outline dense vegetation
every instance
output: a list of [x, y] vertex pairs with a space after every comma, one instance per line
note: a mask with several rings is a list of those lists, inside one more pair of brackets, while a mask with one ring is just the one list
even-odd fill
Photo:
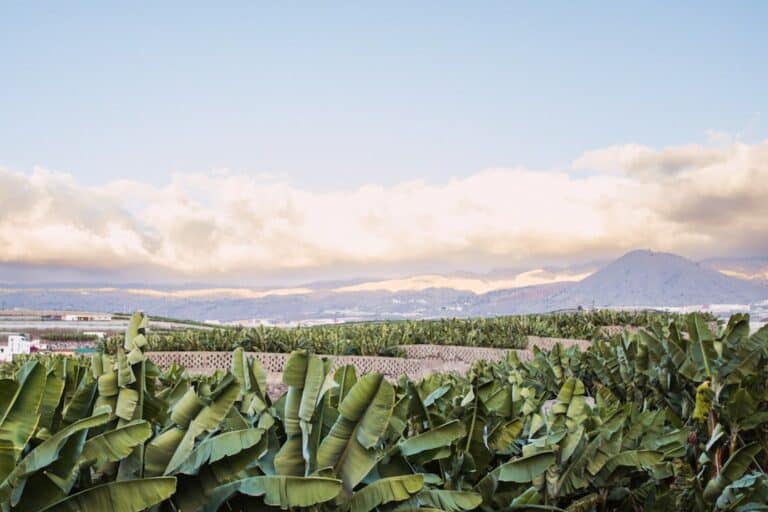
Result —
[[[306, 350], [313, 353], [333, 355], [367, 355], [394, 356], [401, 355], [397, 346], [411, 344], [432, 344], [508, 348], [526, 348], [528, 335], [565, 338], [594, 339], [601, 337], [603, 327], [616, 325], [633, 327], [646, 326], [653, 322], [665, 323], [672, 318], [684, 319], [685, 315], [648, 311], [625, 311], [597, 310], [570, 313], [479, 318], [373, 322], [289, 328], [267, 327], [155, 332], [148, 335], [150, 350], [169, 351], [230, 351], [240, 347], [247, 351], [288, 353], [294, 350]], [[104, 349], [112, 355], [123, 340], [118, 336], [106, 341]], [[707, 321], [713, 321], [714, 317], [706, 316]]]
[[[198, 320], [169, 317], [157, 315], [152, 316], [154, 322], [164, 322], [173, 324], [177, 324], [210, 328], [211, 324]], [[116, 312], [111, 313], [113, 320], [127, 320], [131, 318], [131, 314], [127, 313]]]
[[2, 368], [6, 378], [0, 380], [0, 504], [4, 510], [86, 511], [95, 510], [139, 511], [155, 505], [154, 511], [243, 510], [459, 511], [463, 510], [682, 511], [716, 510], [727, 511], [764, 510], [768, 499], [768, 395], [764, 370], [768, 355], [768, 327], [750, 335], [747, 315], [736, 315], [715, 335], [700, 316], [651, 326], [646, 332], [595, 342], [588, 351], [536, 350], [532, 362], [477, 363], [466, 376], [436, 374], [422, 381], [390, 383], [375, 373], [358, 377], [350, 366], [328, 375], [328, 362], [302, 351], [291, 355], [282, 377], [289, 390], [275, 401], [270, 399], [262, 366], [236, 349], [230, 372], [220, 371], [209, 377], [192, 377], [176, 366], [163, 373], [144, 358], [146, 318], [136, 315], [116, 356], [95, 355], [92, 360], [37, 356]]
[[61, 342], [92, 342], [98, 340], [98, 336], [94, 334], [86, 334], [82, 332], [62, 331], [45, 331], [40, 334], [40, 338], [42, 341]]

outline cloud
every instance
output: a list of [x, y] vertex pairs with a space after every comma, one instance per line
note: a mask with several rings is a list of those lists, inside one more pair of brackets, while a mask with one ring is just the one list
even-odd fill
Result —
[[647, 146], [635, 144], [622, 144], [587, 152], [572, 163], [575, 169], [592, 169], [602, 171], [620, 171], [637, 177], [654, 178], [672, 175], [687, 170], [704, 168], [728, 161], [732, 156], [733, 146], [722, 148], [709, 148], [696, 144], [667, 148], [660, 150], [655, 150]]
[[405, 269], [413, 262], [453, 262], [463, 268], [482, 258], [514, 264], [573, 255], [614, 254], [644, 246], [689, 254], [742, 251], [768, 251], [768, 141], [751, 145], [736, 143], [715, 147], [689, 145], [658, 150], [638, 145], [614, 146], [585, 153], [572, 166], [602, 171], [582, 178], [564, 170], [492, 169], [440, 184], [411, 181], [388, 187], [370, 185], [351, 190], [315, 192], [272, 179], [257, 178], [226, 172], [174, 174], [164, 187], [124, 179], [97, 187], [83, 186], [69, 174], [41, 169], [23, 173], [0, 169], [0, 262], [101, 268], [150, 267], [202, 278], [236, 272], [265, 275], [275, 272], [355, 266], [400, 265]]

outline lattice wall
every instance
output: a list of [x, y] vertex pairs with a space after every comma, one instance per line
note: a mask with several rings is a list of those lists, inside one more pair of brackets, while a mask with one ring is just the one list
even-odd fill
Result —
[[450, 346], [431, 345], [405, 345], [400, 347], [406, 354], [409, 359], [435, 359], [443, 361], [459, 361], [467, 363], [471, 363], [477, 360], [485, 360], [500, 361], [506, 357], [510, 350], [478, 347]]
[[[511, 350], [490, 348], [435, 345], [405, 345], [401, 347], [406, 352], [407, 358], [398, 358], [363, 356], [328, 356], [332, 361], [332, 369], [348, 364], [353, 365], [359, 374], [375, 372], [380, 373], [395, 380], [404, 374], [412, 378], [418, 378], [430, 373], [450, 371], [461, 372], [466, 371], [473, 362], [479, 360], [501, 361]], [[231, 352], [148, 352], [147, 356], [161, 368], [167, 368], [174, 362], [193, 373], [211, 373], [217, 369], [227, 369], [231, 367], [232, 356]], [[268, 373], [277, 374], [282, 372], [289, 354], [250, 352], [246, 356], [258, 359]], [[557, 341], [565, 346], [576, 345], [583, 349], [589, 346], [589, 341], [532, 337], [529, 346], [538, 346], [543, 349], [550, 349]], [[531, 360], [532, 354], [531, 350], [516, 350], [519, 360]]]
[[564, 338], [557, 338], [533, 336], [528, 336], [528, 348], [530, 349], [535, 346], [543, 350], [551, 350], [559, 342], [563, 347], [567, 348], [571, 346], [577, 346], [580, 350], [585, 351], [587, 350], [591, 343], [587, 340], [572, 339]]

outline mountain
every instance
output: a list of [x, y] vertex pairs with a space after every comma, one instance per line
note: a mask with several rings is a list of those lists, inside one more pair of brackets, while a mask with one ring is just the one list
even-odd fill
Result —
[[551, 302], [562, 307], [587, 306], [679, 306], [713, 304], [744, 304], [768, 298], [768, 285], [729, 276], [698, 263], [674, 254], [644, 250], [636, 250], [628, 253], [553, 297]]
[[492, 276], [475, 274], [453, 275], [428, 274], [389, 280], [355, 280], [320, 283], [292, 288], [257, 289], [243, 288], [134, 288], [37, 286], [33, 287], [0, 287], [0, 308], [71, 309], [106, 312], [144, 310], [151, 314], [182, 318], [228, 321], [262, 319], [280, 323], [311, 320], [340, 321], [398, 318], [463, 317], [545, 312], [578, 307], [660, 307], [717, 304], [746, 304], [768, 299], [768, 283], [729, 276], [700, 263], [672, 254], [648, 251], [633, 251], [593, 272], [593, 267], [541, 269]]
[[578, 281], [589, 275], [591, 271], [587, 270], [577, 273], [567, 270], [535, 269], [516, 273], [505, 278], [466, 274], [464, 276], [433, 274], [425, 274], [399, 279], [393, 279], [358, 283], [350, 286], [338, 287], [332, 291], [339, 292], [384, 291], [395, 292], [403, 292], [422, 291], [430, 289], [448, 289], [471, 292], [480, 295], [493, 291], [515, 289], [557, 283]]

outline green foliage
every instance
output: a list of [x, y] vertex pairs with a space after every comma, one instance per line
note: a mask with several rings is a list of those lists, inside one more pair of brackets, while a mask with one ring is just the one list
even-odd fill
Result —
[[94, 334], [86, 334], [82, 332], [62, 331], [45, 331], [40, 334], [40, 338], [42, 341], [55, 342], [91, 342], [96, 341], [99, 337]]
[[[676, 318], [687, 330], [686, 316], [654, 311], [633, 311], [591, 310], [568, 313], [506, 316], [487, 318], [461, 318], [408, 321], [392, 321], [285, 328], [274, 327], [201, 329], [184, 331], [172, 330], [154, 332], [148, 335], [149, 350], [162, 351], [230, 351], [240, 347], [247, 351], [288, 353], [298, 349], [312, 353], [334, 355], [403, 356], [400, 345], [431, 344], [505, 348], [526, 348], [528, 335], [547, 337], [583, 339], [591, 340], [608, 337], [603, 328], [608, 326], [645, 327], [655, 322], [665, 323]], [[114, 337], [99, 345], [104, 351], [114, 354], [123, 340]], [[701, 321], [713, 322], [714, 318], [706, 315]]]
[[357, 375], [351, 366], [329, 372], [329, 361], [306, 351], [294, 351], [289, 358], [282, 380], [288, 391], [279, 397], [268, 394], [265, 370], [240, 347], [234, 351], [231, 371], [220, 370], [209, 376], [191, 375], [175, 366], [162, 373], [144, 358], [146, 318], [137, 314], [116, 354], [81, 358], [38, 356], [6, 366], [0, 384], [0, 508], [7, 511], [68, 510], [182, 511], [251, 510], [371, 511], [558, 510], [578, 511], [763, 510], [768, 496], [768, 400], [764, 371], [768, 356], [768, 327], [750, 335], [746, 315], [737, 315], [715, 333], [696, 316], [679, 322], [653, 322], [642, 332], [595, 340], [587, 352], [557, 346], [549, 352], [535, 350], [532, 360], [522, 363], [513, 355], [498, 364], [479, 360], [465, 376], [435, 373], [420, 381], [389, 382], [379, 374]]

